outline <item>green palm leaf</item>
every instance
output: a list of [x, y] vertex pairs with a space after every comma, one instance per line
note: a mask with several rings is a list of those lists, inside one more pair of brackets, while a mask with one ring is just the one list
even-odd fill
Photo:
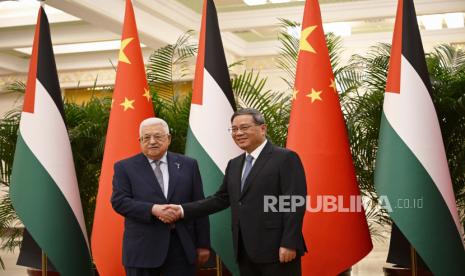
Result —
[[166, 100], [171, 100], [176, 90], [176, 86], [177, 82], [189, 73], [189, 61], [197, 53], [197, 46], [192, 41], [192, 37], [193, 31], [188, 31], [179, 37], [176, 43], [167, 45], [153, 52], [149, 59], [147, 67], [147, 80], [152, 89], [150, 89], [159, 95], [157, 96], [163, 98]]

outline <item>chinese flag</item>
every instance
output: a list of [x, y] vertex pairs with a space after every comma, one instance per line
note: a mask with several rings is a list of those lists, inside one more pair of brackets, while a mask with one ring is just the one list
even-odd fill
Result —
[[307, 0], [304, 11], [293, 98], [287, 142], [287, 147], [297, 152], [302, 160], [305, 169], [309, 199], [307, 212], [304, 218], [303, 232], [309, 253], [302, 258], [303, 275], [336, 275], [348, 269], [371, 251], [372, 245], [364, 211], [362, 206], [354, 169], [347, 134], [325, 40], [318, 0]]
[[113, 210], [110, 201], [112, 189], [113, 166], [115, 162], [140, 152], [139, 137], [139, 125], [142, 120], [154, 116], [151, 96], [148, 88], [143, 61], [132, 4], [130, 0], [126, 0], [126, 7], [114, 92], [106, 139], [105, 148], [101, 171], [92, 235], [92, 249], [94, 261], [101, 276], [120, 276], [125, 275], [122, 260], [123, 218]]

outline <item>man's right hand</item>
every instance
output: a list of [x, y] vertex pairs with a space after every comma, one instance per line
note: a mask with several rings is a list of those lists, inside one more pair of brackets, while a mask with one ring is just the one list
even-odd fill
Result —
[[166, 223], [173, 223], [178, 220], [182, 217], [182, 214], [181, 207], [177, 205], [162, 205], [154, 204], [152, 208], [152, 214], [163, 222]]

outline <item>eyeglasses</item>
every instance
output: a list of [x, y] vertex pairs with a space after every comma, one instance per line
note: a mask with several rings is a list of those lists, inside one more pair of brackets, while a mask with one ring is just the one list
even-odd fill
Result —
[[238, 127], [234, 127], [228, 128], [228, 132], [231, 134], [236, 134], [238, 131], [245, 132], [250, 129], [250, 128], [254, 126], [259, 126], [256, 124], [254, 125], [242, 125]]
[[170, 134], [151, 134], [153, 135], [145, 134], [147, 135], [143, 135], [140, 139], [143, 143], [149, 143], [153, 138], [156, 141], [162, 141]]

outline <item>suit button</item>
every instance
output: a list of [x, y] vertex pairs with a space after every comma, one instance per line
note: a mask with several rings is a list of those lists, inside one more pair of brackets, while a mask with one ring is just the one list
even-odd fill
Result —
[[238, 203], [239, 206], [242, 206], [242, 202], [240, 200]]

